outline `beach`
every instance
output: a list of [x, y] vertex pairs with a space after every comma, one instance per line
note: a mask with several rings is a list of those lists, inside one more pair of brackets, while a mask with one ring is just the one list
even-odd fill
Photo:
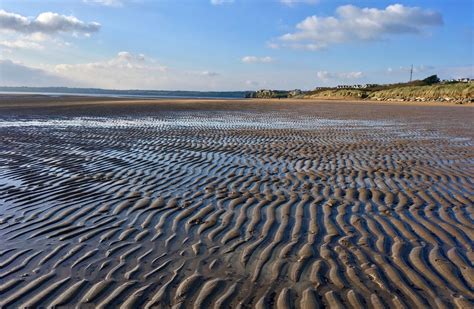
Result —
[[0, 98], [0, 307], [168, 308], [474, 308], [474, 121], [474, 106], [449, 103], [291, 100], [154, 99], [146, 100], [63, 96], [58, 97], [19, 95]]

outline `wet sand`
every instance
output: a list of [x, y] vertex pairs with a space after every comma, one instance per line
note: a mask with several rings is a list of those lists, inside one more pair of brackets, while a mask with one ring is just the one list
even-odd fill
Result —
[[156, 100], [138, 101], [110, 99], [26, 97], [0, 97], [0, 307], [169, 308], [472, 308], [474, 304], [474, 179], [474, 107], [448, 104], [239, 100]]

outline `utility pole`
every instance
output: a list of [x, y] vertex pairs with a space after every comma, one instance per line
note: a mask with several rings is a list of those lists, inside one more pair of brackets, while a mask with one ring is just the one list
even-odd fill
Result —
[[410, 82], [412, 82], [413, 72], [413, 64], [411, 65], [410, 76]]

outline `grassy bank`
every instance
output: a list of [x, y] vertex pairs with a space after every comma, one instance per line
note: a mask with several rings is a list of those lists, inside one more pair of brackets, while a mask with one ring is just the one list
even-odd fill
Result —
[[404, 84], [396, 85], [392, 85], [388, 87], [379, 87], [371, 89], [324, 89], [312, 91], [305, 94], [304, 98], [319, 99], [364, 99], [384, 101], [450, 101], [465, 103], [474, 101], [474, 83], [448, 83], [446, 84], [422, 85], [410, 85]]

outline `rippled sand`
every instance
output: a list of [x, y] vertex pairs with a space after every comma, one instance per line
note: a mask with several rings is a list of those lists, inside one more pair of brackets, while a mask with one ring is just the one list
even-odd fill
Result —
[[142, 101], [96, 102], [92, 100], [20, 98], [0, 101], [0, 307], [163, 308], [384, 308], [474, 308], [474, 179], [474, 107], [459, 106], [293, 101]]

